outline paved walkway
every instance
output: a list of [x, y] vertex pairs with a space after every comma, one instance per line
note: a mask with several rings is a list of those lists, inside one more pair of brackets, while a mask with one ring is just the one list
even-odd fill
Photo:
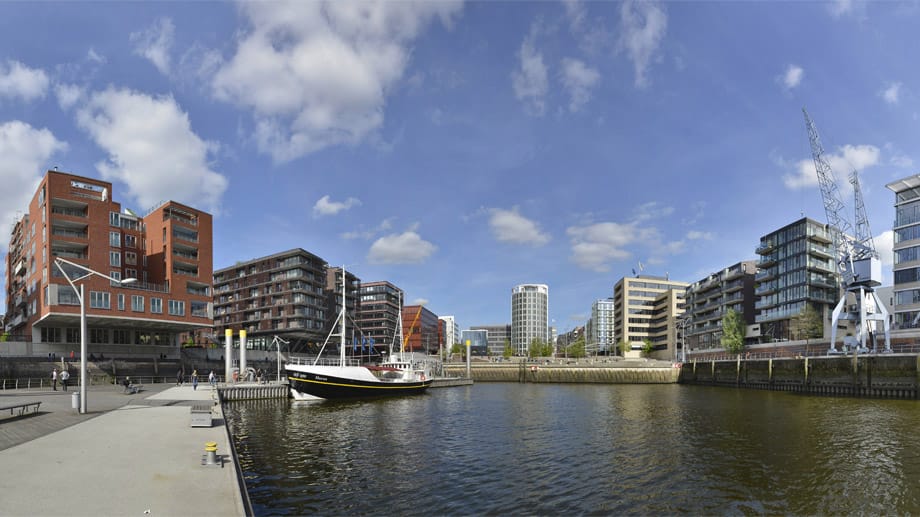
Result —
[[[229, 438], [218, 404], [213, 407], [213, 427], [190, 427], [190, 406], [204, 402], [216, 403], [216, 396], [206, 383], [195, 390], [190, 386], [151, 385], [137, 395], [127, 395], [114, 386], [91, 386], [87, 396], [87, 414], [80, 415], [72, 407], [72, 393], [31, 390], [0, 391], [0, 405], [22, 401], [43, 401], [39, 414], [20, 417], [0, 416], [0, 514], [7, 516], [60, 515], [74, 516], [125, 515], [244, 515], [245, 511], [235, 469], [230, 454]], [[224, 459], [223, 467], [202, 466], [205, 443], [212, 441], [218, 444], [218, 456]]]

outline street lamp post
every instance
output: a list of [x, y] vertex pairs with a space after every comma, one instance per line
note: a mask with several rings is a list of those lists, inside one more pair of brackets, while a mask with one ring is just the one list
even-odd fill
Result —
[[56, 256], [54, 262], [74, 291], [80, 304], [80, 407], [79, 412], [84, 415], [87, 411], [86, 393], [87, 377], [87, 325], [84, 292], [84, 284], [80, 283], [79, 291], [73, 281], [63, 267], [62, 264], [66, 264], [82, 270], [87, 273], [75, 279], [75, 281], [79, 281], [91, 275], [96, 275], [107, 279], [120, 285], [128, 284], [136, 282], [137, 278], [131, 278], [122, 280], [114, 278], [81, 265]]

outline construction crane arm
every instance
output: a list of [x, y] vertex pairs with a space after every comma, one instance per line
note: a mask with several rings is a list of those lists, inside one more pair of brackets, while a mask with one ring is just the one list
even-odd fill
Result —
[[411, 335], [415, 328], [416, 323], [419, 321], [422, 310], [422, 306], [420, 305], [416, 315], [412, 322], [408, 331], [404, 338], [403, 347], [402, 347], [404, 351], [407, 346]]

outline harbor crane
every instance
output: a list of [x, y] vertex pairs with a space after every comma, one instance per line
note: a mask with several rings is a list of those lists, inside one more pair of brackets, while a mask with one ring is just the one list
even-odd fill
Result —
[[[856, 223], [854, 227], [844, 215], [844, 208], [832, 169], [826, 158], [817, 130], [807, 111], [804, 107], [803, 112], [827, 220], [835, 251], [836, 269], [841, 281], [842, 294], [832, 313], [829, 354], [845, 353], [849, 347], [859, 352], [869, 351], [866, 345], [867, 337], [871, 337], [873, 351], [876, 347], [874, 330], [878, 330], [879, 323], [884, 327], [885, 352], [891, 352], [889, 313], [873, 289], [881, 284], [881, 263], [872, 238], [857, 172], [855, 168], [849, 175], [849, 181], [853, 188]], [[845, 336], [842, 350], [836, 349], [836, 334], [839, 320], [854, 321], [857, 336]], [[848, 299], [854, 299], [856, 303], [848, 304]]]

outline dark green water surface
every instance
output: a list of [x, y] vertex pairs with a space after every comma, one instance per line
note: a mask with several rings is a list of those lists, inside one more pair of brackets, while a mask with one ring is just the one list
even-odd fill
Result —
[[710, 514], [757, 515], [920, 514], [920, 414], [918, 402], [800, 396], [789, 393], [673, 385], [557, 385], [482, 383], [473, 386], [430, 390], [423, 396], [346, 403], [274, 401], [230, 403], [225, 410], [256, 515], [620, 515]]

